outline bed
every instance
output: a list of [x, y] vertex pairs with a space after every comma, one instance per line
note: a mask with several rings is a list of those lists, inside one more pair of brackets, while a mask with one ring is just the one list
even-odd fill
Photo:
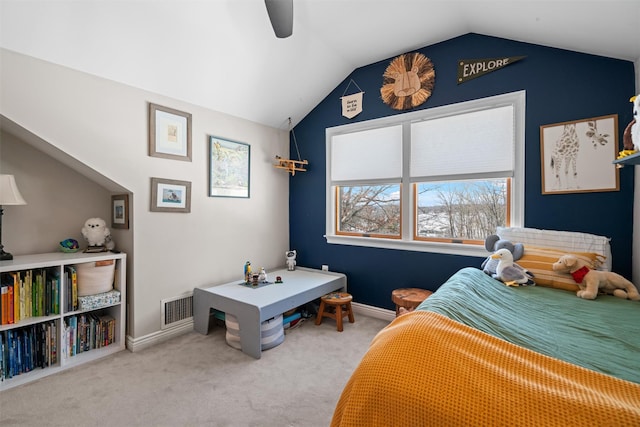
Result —
[[595, 301], [580, 299], [571, 291], [553, 286], [508, 287], [473, 266], [457, 272], [414, 311], [397, 318], [374, 338], [367, 352], [342, 391], [332, 419], [332, 426], [474, 426], [479, 425], [640, 426], [640, 303], [600, 294]]

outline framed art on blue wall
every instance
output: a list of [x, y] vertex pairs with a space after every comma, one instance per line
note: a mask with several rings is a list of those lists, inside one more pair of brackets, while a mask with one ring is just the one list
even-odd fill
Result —
[[604, 116], [540, 126], [542, 194], [554, 194], [588, 192], [596, 192], [619, 191], [619, 170], [612, 162], [616, 159], [618, 148], [618, 119], [617, 115]]
[[250, 184], [250, 145], [245, 143], [238, 142], [212, 136], [210, 136], [209, 169], [209, 197], [226, 197], [249, 198]]

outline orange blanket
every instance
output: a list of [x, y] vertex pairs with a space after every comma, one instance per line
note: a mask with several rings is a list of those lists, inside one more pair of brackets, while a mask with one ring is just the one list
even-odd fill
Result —
[[398, 318], [378, 334], [342, 392], [333, 417], [331, 426], [469, 426], [492, 425], [517, 426], [640, 426], [640, 385], [595, 372], [525, 349], [466, 326], [434, 312], [416, 311]]

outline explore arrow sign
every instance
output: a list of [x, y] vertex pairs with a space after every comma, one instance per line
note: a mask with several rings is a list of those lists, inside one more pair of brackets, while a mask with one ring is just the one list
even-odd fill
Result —
[[525, 58], [527, 56], [517, 56], [515, 57], [487, 58], [483, 59], [467, 59], [459, 60], [457, 74], [457, 83], [459, 84], [497, 70]]

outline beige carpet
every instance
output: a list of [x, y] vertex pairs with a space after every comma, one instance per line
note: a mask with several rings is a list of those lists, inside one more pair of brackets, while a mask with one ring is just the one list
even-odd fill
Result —
[[343, 387], [373, 338], [388, 322], [357, 314], [354, 325], [346, 322], [342, 334], [336, 331], [335, 321], [326, 318], [320, 326], [315, 326], [313, 318], [287, 333], [284, 343], [263, 353], [261, 359], [256, 360], [227, 345], [223, 327], [213, 327], [207, 336], [191, 332], [135, 353], [126, 351], [0, 393], [0, 426], [274, 426], [327, 426]]

